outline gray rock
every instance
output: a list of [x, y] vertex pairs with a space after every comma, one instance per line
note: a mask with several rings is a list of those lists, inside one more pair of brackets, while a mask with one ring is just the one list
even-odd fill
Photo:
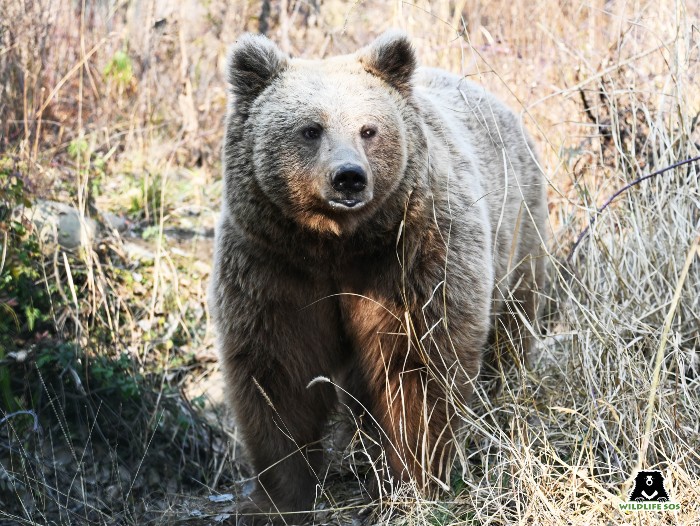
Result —
[[90, 245], [95, 238], [97, 230], [97, 223], [89, 217], [82, 217], [77, 209], [63, 203], [38, 199], [31, 208], [21, 208], [15, 210], [15, 214], [32, 223], [37, 233], [44, 252], [52, 252], [58, 245], [65, 249], [75, 249], [83, 244]]
[[111, 212], [103, 212], [102, 215], [103, 220], [106, 226], [108, 226], [120, 233], [127, 231], [129, 225], [127, 220], [122, 216], [115, 214]]

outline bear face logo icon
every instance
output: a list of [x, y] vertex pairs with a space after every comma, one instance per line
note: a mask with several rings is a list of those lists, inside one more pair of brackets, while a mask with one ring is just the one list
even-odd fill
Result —
[[664, 486], [664, 478], [660, 470], [646, 470], [638, 472], [635, 478], [634, 486], [629, 495], [629, 501], [664, 502], [669, 501], [669, 496]]

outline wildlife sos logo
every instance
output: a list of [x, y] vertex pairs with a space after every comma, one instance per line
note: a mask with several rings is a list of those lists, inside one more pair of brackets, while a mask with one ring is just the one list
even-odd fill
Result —
[[635, 477], [634, 484], [628, 496], [628, 502], [623, 502], [619, 504], [620, 510], [627, 511], [671, 511], [680, 509], [680, 504], [672, 502], [669, 494], [666, 488], [663, 473], [659, 470], [640, 470]]

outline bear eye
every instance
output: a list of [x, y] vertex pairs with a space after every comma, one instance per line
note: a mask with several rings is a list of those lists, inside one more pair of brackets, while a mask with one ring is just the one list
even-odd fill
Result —
[[364, 139], [369, 139], [375, 136], [377, 132], [376, 128], [368, 126], [364, 127], [361, 131], [361, 137]]
[[302, 134], [305, 139], [310, 140], [316, 140], [320, 138], [322, 130], [318, 125], [312, 125], [314, 126], [309, 126], [302, 129]]

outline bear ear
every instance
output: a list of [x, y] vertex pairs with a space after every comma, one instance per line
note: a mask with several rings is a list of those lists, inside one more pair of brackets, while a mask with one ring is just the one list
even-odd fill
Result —
[[359, 51], [359, 61], [369, 73], [381, 78], [405, 95], [410, 94], [412, 77], [417, 65], [414, 50], [407, 35], [400, 31], [391, 30], [384, 33], [368, 46]]
[[288, 59], [276, 45], [266, 37], [261, 35], [244, 34], [232, 47], [229, 53], [228, 64], [228, 80], [232, 87], [237, 113], [247, 116], [250, 107], [255, 100], [270, 83], [287, 67]]

